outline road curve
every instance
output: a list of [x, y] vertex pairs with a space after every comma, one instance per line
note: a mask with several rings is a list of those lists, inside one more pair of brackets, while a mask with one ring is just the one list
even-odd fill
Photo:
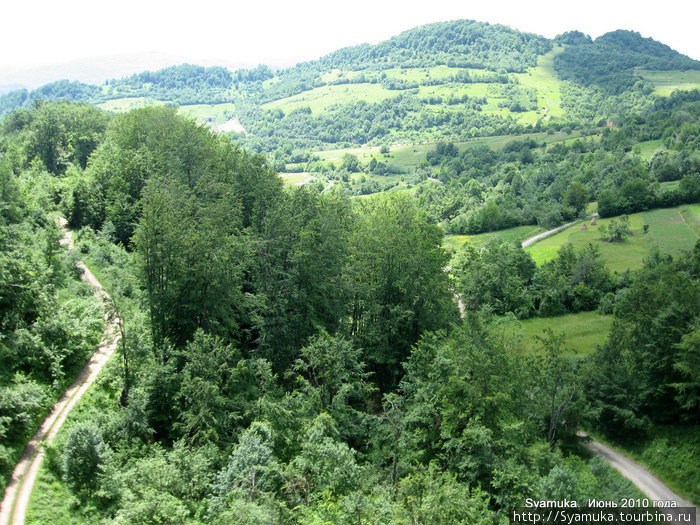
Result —
[[[105, 326], [102, 341], [87, 363], [80, 371], [72, 384], [59, 399], [26, 446], [13, 472], [6, 489], [0, 508], [0, 525], [20, 525], [24, 524], [32, 490], [45, 453], [42, 443], [50, 443], [56, 435], [71, 410], [93, 382], [117, 347], [119, 339], [118, 325], [119, 319], [109, 314], [109, 309], [105, 308]], [[110, 298], [98, 280], [83, 263], [79, 261], [77, 265], [82, 271], [81, 278], [92, 286], [94, 295], [105, 304]], [[65, 232], [60, 244], [73, 249], [72, 232], [66, 229], [66, 221], [61, 217], [57, 222]]]
[[562, 225], [534, 236], [527, 239], [522, 242], [522, 247], [525, 248], [543, 239], [581, 222], [594, 217], [599, 216], [597, 212], [587, 216], [583, 219], [579, 219]]
[[650, 500], [663, 501], [675, 501], [678, 507], [694, 507], [692, 503], [684, 499], [669, 488], [646, 468], [610, 447], [591, 438], [584, 432], [579, 431], [577, 435], [582, 439], [582, 443], [585, 448], [604, 459], [626, 478], [636, 485], [639, 490]]

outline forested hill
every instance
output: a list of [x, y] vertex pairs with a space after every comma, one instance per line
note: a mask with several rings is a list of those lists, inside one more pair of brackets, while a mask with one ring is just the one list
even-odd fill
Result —
[[571, 44], [555, 60], [556, 71], [562, 79], [571, 80], [584, 85], [596, 84], [611, 92], [619, 93], [632, 87], [640, 78], [634, 74], [635, 68], [660, 71], [677, 70], [700, 70], [700, 62], [679, 53], [668, 46], [649, 38], [643, 38], [638, 32], [618, 30], [602, 35], [593, 41], [579, 32], [566, 33], [554, 39], [559, 43]]
[[[433, 85], [449, 81], [519, 83], [511, 78], [494, 76], [493, 74], [522, 73], [536, 66], [539, 58], [551, 51], [554, 46], [564, 46], [564, 52], [557, 55], [554, 63], [557, 77], [586, 86], [596, 85], [611, 93], [620, 93], [633, 87], [641, 79], [636, 70], [700, 70], [700, 62], [683, 55], [660, 43], [631, 31], [613, 31], [594, 40], [578, 31], [569, 32], [550, 40], [538, 35], [522, 32], [504, 26], [466, 20], [428, 24], [411, 29], [376, 45], [363, 44], [338, 50], [318, 59], [275, 72], [266, 66], [233, 72], [221, 67], [205, 67], [188, 64], [170, 67], [154, 72], [147, 71], [97, 86], [62, 80], [48, 84], [34, 91], [18, 90], [0, 96], [0, 115], [19, 107], [27, 107], [39, 100], [71, 100], [97, 104], [114, 99], [144, 97], [182, 105], [204, 103], [240, 102], [261, 104], [291, 96], [322, 86], [351, 83], [378, 83], [397, 91], [416, 88], [421, 84]], [[370, 72], [382, 72], [394, 69], [434, 68], [440, 66], [451, 69], [452, 77], [420, 79], [392, 79], [391, 75], [371, 76]]]
[[327, 55], [315, 63], [325, 68], [366, 69], [386, 69], [396, 67], [425, 67], [441, 65], [509, 72], [522, 72], [528, 67], [536, 66], [538, 56], [551, 49], [551, 43], [546, 38], [529, 33], [520, 32], [502, 25], [494, 25], [467, 20], [460, 20], [425, 25], [403, 32], [399, 35], [376, 45], [363, 45], [345, 48]]

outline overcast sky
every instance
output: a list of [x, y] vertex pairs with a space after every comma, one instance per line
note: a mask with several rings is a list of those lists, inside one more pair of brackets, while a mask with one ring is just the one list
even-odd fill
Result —
[[153, 0], [64, 0], [38, 1], [4, 1], [0, 39], [0, 68], [19, 68], [63, 62], [84, 57], [141, 52], [163, 52], [191, 59], [204, 58], [240, 63], [284, 65], [315, 58], [341, 47], [365, 42], [376, 43], [409, 28], [430, 22], [464, 18], [501, 24], [551, 37], [566, 30], [579, 29], [594, 37], [614, 29], [632, 29], [663, 42], [692, 58], [700, 59], [700, 40], [698, 36], [699, 2], [691, 0], [666, 0], [662, 2], [615, 0], [554, 1], [550, 0], [440, 0], [416, 1], [348, 0], [344, 1], [290, 0], [284, 2], [264, 0], [191, 0], [186, 2]]

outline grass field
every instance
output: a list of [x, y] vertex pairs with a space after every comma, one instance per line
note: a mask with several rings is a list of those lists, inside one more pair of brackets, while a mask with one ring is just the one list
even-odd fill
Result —
[[[178, 113], [182, 115], [189, 116], [199, 121], [204, 121], [212, 117], [216, 123], [220, 124], [228, 120], [235, 110], [235, 104], [231, 103], [222, 103], [220, 104], [207, 104], [185, 105], [178, 107]], [[97, 105], [103, 110], [115, 113], [120, 113], [143, 107], [165, 105], [166, 102], [150, 98], [142, 97], [137, 97], [133, 98], [124, 98], [111, 100]]]
[[213, 118], [216, 124], [220, 124], [231, 118], [235, 110], [235, 104], [231, 103], [222, 103], [220, 104], [208, 104], [186, 105], [180, 106], [178, 109], [178, 113], [192, 117], [200, 121], [203, 121], [209, 118]]
[[668, 96], [674, 91], [680, 89], [687, 90], [700, 89], [700, 71], [694, 70], [683, 71], [675, 70], [670, 71], [638, 71], [637, 73], [652, 83], [655, 87], [654, 94], [662, 96]]
[[538, 105], [540, 108], [539, 116], [545, 116], [544, 108], [546, 108], [546, 115], [554, 117], [563, 115], [564, 111], [561, 107], [561, 101], [560, 88], [561, 82], [557, 77], [554, 70], [554, 58], [565, 49], [560, 46], [555, 46], [550, 52], [538, 58], [537, 66], [524, 73], [515, 75], [522, 85], [526, 87], [535, 88], [538, 93]]
[[[363, 162], [368, 162], [373, 156], [379, 161], [395, 164], [404, 168], [415, 168], [425, 161], [425, 157], [428, 151], [436, 148], [436, 142], [408, 145], [403, 144], [391, 145], [389, 155], [380, 155], [380, 146], [351, 148], [320, 151], [314, 153], [323, 161], [332, 162], [337, 165], [342, 159], [343, 155], [347, 153], [355, 155]], [[459, 142], [455, 144], [460, 151], [477, 147], [486, 146], [492, 149], [499, 149], [511, 142], [518, 140], [531, 139], [549, 144], [580, 138], [580, 132], [565, 133], [565, 132], [548, 133], [541, 132], [521, 135], [507, 135], [478, 138], [463, 142]]]
[[310, 173], [306, 172], [301, 172], [299, 173], [281, 173], [279, 174], [286, 186], [299, 186], [314, 179], [314, 178]]
[[639, 147], [639, 152], [644, 160], [650, 160], [654, 155], [658, 151], [664, 149], [663, 142], [660, 138], [656, 140], [651, 140], [638, 143], [636, 147]]
[[523, 331], [525, 348], [530, 351], [537, 351], [540, 347], [536, 336], [543, 336], [546, 330], [551, 330], [555, 333], [563, 333], [565, 346], [569, 354], [580, 355], [587, 355], [593, 352], [597, 345], [601, 345], [605, 340], [613, 323], [613, 316], [600, 314], [596, 312], [581, 312], [552, 317], [540, 317], [528, 319], [521, 321]]
[[280, 109], [284, 112], [288, 113], [301, 107], [309, 107], [313, 113], [319, 113], [324, 111], [329, 107], [335, 104], [362, 100], [368, 102], [377, 102], [398, 95], [400, 91], [386, 89], [379, 84], [364, 83], [360, 84], [329, 85], [312, 89], [293, 96], [267, 103], [261, 106], [265, 109]]
[[[545, 239], [526, 249], [538, 265], [556, 257], [559, 249], [566, 243], [572, 243], [577, 249], [591, 243], [599, 248], [602, 256], [610, 270], [621, 272], [628, 269], [632, 270], [639, 269], [642, 265], [644, 259], [655, 246], [663, 254], [677, 255], [680, 251], [690, 249], [700, 236], [700, 204], [673, 208], [660, 209], [629, 215], [632, 235], [622, 243], [609, 243], [601, 241], [598, 226], [590, 226], [587, 231], [582, 231], [579, 223], [557, 234]], [[598, 225], [605, 225], [611, 219], [598, 219]], [[648, 233], [643, 233], [644, 224], [650, 225]]]
[[[430, 79], [443, 79], [448, 78], [460, 71], [464, 71], [466, 69], [440, 65], [440, 66], [417, 68], [393, 68], [380, 71], [373, 71], [369, 70], [361, 71], [333, 69], [332, 71], [322, 74], [319, 78], [322, 82], [329, 83], [343, 79], [353, 79], [362, 73], [367, 80], [375, 80], [379, 81], [383, 75], [389, 78], [418, 82]], [[484, 71], [473, 69], [467, 69], [471, 73], [480, 74]]]
[[166, 102], [146, 97], [135, 97], [131, 98], [122, 98], [110, 100], [99, 104], [96, 106], [108, 112], [118, 113], [125, 112], [143, 107], [156, 105], [158, 106], [167, 104]]
[[520, 241], [538, 234], [544, 230], [534, 225], [525, 225], [498, 231], [485, 233], [474, 235], [449, 235], [445, 236], [443, 243], [445, 247], [455, 251], [467, 242], [478, 246], [482, 245], [495, 238], [510, 241]]
[[[549, 116], [559, 116], [563, 114], [560, 95], [560, 81], [555, 74], [553, 64], [554, 57], [563, 51], [563, 47], [557, 46], [551, 52], [539, 57], [537, 66], [524, 73], [509, 75], [510, 79], [527, 88], [537, 89], [538, 101], [537, 110], [516, 113], [497, 105], [502, 99], [490, 89], [495, 84], [481, 83], [450, 83], [432, 86], [428, 85], [418, 86], [417, 95], [422, 98], [439, 96], [445, 99], [452, 96], [486, 97], [486, 104], [482, 107], [485, 114], [506, 116], [510, 115], [523, 124], [533, 124], [540, 119]], [[380, 71], [344, 71], [337, 68], [318, 77], [320, 81], [328, 84], [289, 97], [266, 103], [262, 107], [266, 109], [280, 109], [286, 113], [307, 105], [313, 113], [322, 113], [332, 105], [360, 100], [368, 102], [376, 102], [396, 96], [403, 91], [386, 89], [380, 85]], [[381, 75], [389, 78], [421, 83], [431, 79], [445, 79], [464, 69], [444, 66], [425, 68], [394, 68], [382, 71]], [[369, 81], [356, 84], [330, 84], [342, 79], [354, 79], [361, 74]], [[473, 78], [484, 74], [483, 70], [467, 69]], [[459, 110], [460, 106], [447, 106], [447, 110]]]

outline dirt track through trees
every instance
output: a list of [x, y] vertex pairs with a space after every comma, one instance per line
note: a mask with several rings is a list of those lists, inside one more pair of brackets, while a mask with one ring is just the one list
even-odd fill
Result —
[[[56, 403], [26, 446], [9, 480], [0, 508], [0, 525], [23, 525], [24, 523], [33, 487], [45, 453], [43, 445], [51, 442], [65, 421], [71, 410], [93, 382], [117, 347], [119, 339], [118, 325], [120, 320], [109, 312], [108, 304], [110, 297], [96, 277], [83, 263], [76, 263], [82, 272], [81, 278], [91, 286], [95, 295], [105, 306], [105, 326], [102, 340], [99, 346], [88, 362], [80, 371], [72, 384]], [[61, 218], [58, 223], [65, 233], [60, 243], [70, 249], [73, 249], [72, 232], [66, 229], [66, 220]]]

